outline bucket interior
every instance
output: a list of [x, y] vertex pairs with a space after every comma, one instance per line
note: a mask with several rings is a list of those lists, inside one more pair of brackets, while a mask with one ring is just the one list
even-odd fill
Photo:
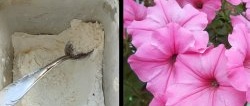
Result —
[[0, 65], [0, 89], [12, 82], [12, 72], [11, 74], [13, 59], [13, 49], [11, 39], [11, 35], [15, 32], [24, 32], [30, 34], [58, 34], [70, 26], [70, 21], [74, 19], [78, 19], [89, 22], [97, 21], [103, 24], [105, 35], [104, 47], [103, 68], [103, 82], [104, 100], [106, 106], [119, 106], [119, 100], [118, 98], [119, 94], [119, 76], [118, 78], [119, 70], [119, 59], [118, 55], [119, 47], [119, 43], [118, 39], [119, 35], [118, 31], [119, 29], [119, 24], [118, 20], [119, 13], [118, 0], [51, 0], [0, 0]]

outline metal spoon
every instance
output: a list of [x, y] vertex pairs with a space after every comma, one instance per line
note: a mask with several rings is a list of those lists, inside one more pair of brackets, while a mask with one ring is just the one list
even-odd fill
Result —
[[73, 45], [69, 42], [68, 42], [65, 47], [65, 55], [57, 59], [44, 67], [33, 72], [17, 80], [10, 84], [2, 90], [0, 92], [0, 106], [13, 106], [19, 101], [20, 101], [23, 96], [30, 90], [32, 86], [48, 72], [54, 67], [64, 61], [70, 59], [78, 59], [83, 58], [89, 55], [93, 50], [87, 53], [82, 53], [74, 54], [74, 50]]

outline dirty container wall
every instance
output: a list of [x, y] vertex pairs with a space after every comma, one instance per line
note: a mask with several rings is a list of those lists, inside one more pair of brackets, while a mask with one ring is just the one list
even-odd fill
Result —
[[0, 13], [0, 89], [1, 89], [8, 84], [12, 82], [12, 74], [11, 70], [12, 68], [13, 50], [12, 45], [10, 39], [8, 28], [6, 24], [6, 21], [4, 19], [3, 14]]

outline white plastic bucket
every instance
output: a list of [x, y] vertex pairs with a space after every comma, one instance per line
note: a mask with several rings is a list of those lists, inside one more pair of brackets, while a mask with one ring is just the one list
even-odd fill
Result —
[[103, 82], [104, 100], [106, 106], [119, 106], [119, 76], [118, 78], [119, 70], [119, 38], [119, 11], [118, 0], [0, 0], [0, 89], [12, 82], [12, 73], [13, 49], [11, 41], [11, 35], [15, 32], [23, 32], [31, 34], [57, 34], [69, 27], [71, 19], [80, 19], [84, 21], [98, 21], [103, 24], [104, 28], [105, 36], [104, 57], [103, 64]]

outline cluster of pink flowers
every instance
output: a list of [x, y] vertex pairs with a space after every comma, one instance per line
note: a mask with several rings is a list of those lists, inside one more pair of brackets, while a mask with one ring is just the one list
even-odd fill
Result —
[[248, 100], [250, 103], [250, 22], [248, 18], [250, 15], [248, 8], [250, 8], [250, 0], [227, 0], [234, 5], [238, 5], [240, 3], [246, 3], [247, 10], [245, 15], [231, 16], [231, 20], [233, 28], [233, 32], [229, 34], [228, 41], [232, 47], [230, 49], [226, 49], [223, 44], [216, 47], [208, 44], [209, 39], [208, 32], [204, 31], [208, 24], [215, 18], [216, 12], [220, 10], [221, 6], [221, 0], [154, 0], [155, 5], [151, 7], [146, 7], [131, 0], [124, 0], [124, 32], [128, 33], [132, 39], [132, 43], [136, 48], [136, 52], [128, 58], [128, 62], [133, 70], [142, 82], [147, 82], [147, 89], [152, 93], [154, 97], [149, 106], [243, 106]]

